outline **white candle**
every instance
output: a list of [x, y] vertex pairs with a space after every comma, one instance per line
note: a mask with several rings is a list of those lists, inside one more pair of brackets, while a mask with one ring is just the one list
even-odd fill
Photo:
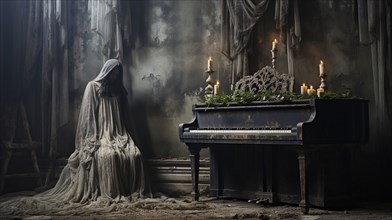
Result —
[[274, 39], [274, 41], [272, 43], [272, 50], [275, 50], [277, 46], [277, 42], [278, 43], [276, 39]]
[[324, 64], [322, 60], [320, 60], [319, 69], [320, 75], [323, 75], [325, 73], [324, 70]]
[[213, 66], [213, 62], [211, 56], [210, 56], [208, 60], [208, 69], [206, 70], [211, 71], [212, 71], [213, 67], [212, 64]]
[[301, 95], [303, 95], [307, 93], [308, 88], [305, 84], [304, 82], [303, 85], [300, 87], [301, 91]]
[[324, 88], [318, 88], [317, 91], [317, 96], [320, 97], [322, 92], [323, 94], [324, 92]]
[[311, 84], [310, 89], [307, 90], [308, 95], [311, 95], [316, 92], [315, 88], [314, 90], [313, 87]]
[[219, 93], [219, 81], [217, 81], [217, 82], [214, 86], [214, 95], [218, 95]]

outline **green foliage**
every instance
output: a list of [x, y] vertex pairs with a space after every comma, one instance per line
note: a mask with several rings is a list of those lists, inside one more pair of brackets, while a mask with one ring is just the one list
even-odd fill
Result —
[[347, 90], [348, 91], [338, 93], [334, 92], [327, 91], [321, 94], [320, 97], [320, 98], [325, 99], [339, 99], [350, 98], [354, 98], [351, 93], [351, 91]]
[[312, 95], [304, 94], [303, 95], [289, 92], [279, 93], [274, 93], [270, 91], [265, 91], [258, 93], [254, 94], [250, 92], [243, 92], [241, 93], [237, 92], [233, 94], [228, 95], [224, 93], [220, 94], [222, 95], [205, 96], [205, 100], [204, 104], [206, 104], [209, 106], [213, 104], [216, 105], [229, 105], [232, 103], [241, 104], [245, 104], [253, 102], [286, 101], [315, 98], [326, 99], [336, 99], [349, 98], [353, 98], [350, 91], [342, 92], [332, 92], [328, 91], [323, 93], [322, 92], [319, 98], [316, 93], [310, 94]]

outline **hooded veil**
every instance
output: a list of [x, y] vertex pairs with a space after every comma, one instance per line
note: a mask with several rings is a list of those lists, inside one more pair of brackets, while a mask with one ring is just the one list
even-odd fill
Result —
[[140, 151], [134, 143], [126, 128], [126, 92], [122, 83], [122, 72], [120, 77], [121, 83], [121, 93], [115, 96], [100, 96], [99, 91], [102, 83], [109, 75], [115, 67], [122, 69], [121, 62], [115, 59], [110, 59], [103, 66], [98, 76], [87, 84], [83, 97], [78, 122], [75, 140], [75, 151], [70, 157], [66, 166], [63, 171], [57, 184], [52, 190], [47, 192], [48, 195], [58, 195], [58, 199], [62, 199], [82, 203], [99, 200], [128, 200], [132, 194], [145, 195], [150, 193], [150, 187], [146, 178], [142, 158]]
[[151, 191], [149, 183], [146, 178], [142, 157], [140, 151], [134, 143], [126, 127], [126, 92], [122, 85], [122, 73], [120, 78], [121, 82], [121, 93], [114, 96], [104, 96], [99, 93], [102, 83], [110, 74], [115, 67], [122, 69], [120, 61], [112, 59], [105, 63], [98, 76], [87, 84], [82, 101], [75, 139], [75, 150], [68, 159], [68, 163], [64, 168], [55, 187], [47, 191], [29, 198], [22, 198], [23, 202], [2, 203], [1, 207], [11, 207], [21, 209], [25, 207], [41, 204], [46, 209], [67, 208], [62, 204], [99, 204], [103, 202], [107, 204], [123, 201], [128, 201], [141, 196], [151, 196]]

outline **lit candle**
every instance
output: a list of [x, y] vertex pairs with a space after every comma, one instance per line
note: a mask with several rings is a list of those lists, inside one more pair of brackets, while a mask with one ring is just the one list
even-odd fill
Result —
[[308, 95], [311, 95], [317, 91], [313, 88], [312, 84], [310, 87], [311, 88], [307, 90]]
[[322, 92], [323, 94], [324, 92], [324, 88], [318, 88], [317, 91], [317, 96], [320, 97]]
[[320, 60], [319, 69], [320, 75], [323, 75], [325, 73], [324, 70], [324, 64], [322, 60]]
[[277, 46], [278, 41], [275, 39], [274, 40], [272, 43], [272, 50], [275, 50]]
[[305, 84], [304, 82], [303, 85], [299, 88], [301, 88], [301, 95], [303, 95], [307, 93], [308, 88]]
[[210, 56], [208, 60], [208, 69], [206, 70], [211, 71], [212, 71], [212, 67], [213, 63], [211, 56]]
[[217, 82], [214, 86], [214, 95], [218, 95], [219, 93], [219, 81], [217, 81]]

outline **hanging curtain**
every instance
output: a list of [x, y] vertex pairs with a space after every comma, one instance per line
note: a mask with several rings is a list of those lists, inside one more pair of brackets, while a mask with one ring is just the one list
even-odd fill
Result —
[[300, 18], [299, 11], [298, 0], [292, 0], [294, 1], [286, 0], [275, 0], [275, 17], [276, 27], [280, 32], [280, 41], [286, 45], [287, 60], [288, 68], [288, 73], [292, 76], [294, 76], [294, 65], [293, 61], [294, 55], [294, 49], [299, 46], [301, 39], [301, 33]]
[[129, 1], [109, 0], [88, 0], [88, 8], [91, 15], [91, 29], [99, 35], [102, 42], [102, 52], [104, 56], [105, 61], [112, 58], [120, 59], [121, 60], [123, 56], [123, 39], [129, 42], [130, 30], [130, 12]]
[[62, 126], [69, 122], [69, 72], [68, 67], [69, 63], [68, 58], [68, 27], [69, 1], [54, 0], [43, 0], [43, 11], [42, 30], [43, 35], [42, 42], [42, 85], [42, 114], [43, 126], [42, 137], [44, 146], [42, 152], [49, 152], [50, 157], [55, 157], [58, 142], [57, 133]]
[[251, 0], [222, 0], [222, 53], [230, 60], [231, 68], [231, 84], [233, 84], [245, 75], [249, 75], [248, 68], [248, 56], [247, 58], [248, 51], [247, 47], [252, 30], [254, 26], [264, 14], [268, 6], [269, 0], [262, 0], [256, 4]]
[[[245, 75], [249, 74], [248, 69], [248, 65], [247, 48], [250, 35], [254, 26], [261, 18], [267, 9], [269, 1], [267, 0], [261, 0], [258, 4], [254, 4], [252, 0], [243, 0], [239, 1], [231, 0], [223, 0], [222, 9], [222, 52], [230, 60], [231, 66], [231, 83], [233, 84]], [[298, 0], [288, 1], [290, 0], [275, 0], [275, 20], [277, 29], [280, 30], [280, 41], [286, 44], [288, 71], [293, 77], [294, 73], [293, 57], [294, 55], [293, 50], [298, 46], [301, 39], [301, 32], [299, 11], [298, 4]]]
[[[371, 62], [372, 66], [373, 86], [376, 113], [375, 116], [378, 133], [377, 131], [376, 134], [386, 134], [391, 130], [392, 108], [391, 104], [392, 100], [392, 40], [391, 36], [392, 24], [391, 14], [392, 10], [392, 0], [381, 0], [377, 1], [371, 0], [357, 0], [358, 28], [360, 43], [366, 45], [370, 45], [372, 58]], [[386, 137], [378, 137], [382, 139]]]

